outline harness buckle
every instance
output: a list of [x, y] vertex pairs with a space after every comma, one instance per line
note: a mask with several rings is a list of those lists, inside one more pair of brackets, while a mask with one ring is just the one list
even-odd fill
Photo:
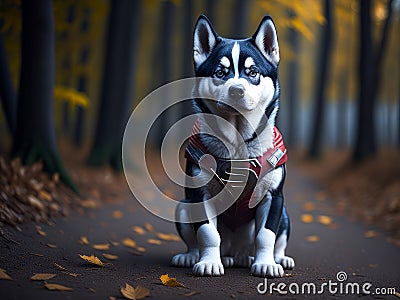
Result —
[[285, 155], [286, 151], [287, 150], [283, 151], [279, 148], [277, 148], [267, 159], [268, 162], [272, 168], [275, 168], [276, 166], [283, 157]]

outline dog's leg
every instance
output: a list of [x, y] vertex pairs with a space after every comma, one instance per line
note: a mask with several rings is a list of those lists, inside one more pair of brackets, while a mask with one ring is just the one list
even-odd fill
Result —
[[199, 247], [200, 257], [199, 262], [194, 265], [193, 269], [193, 273], [197, 276], [220, 276], [224, 274], [224, 268], [221, 261], [220, 252], [220, 243], [221, 241], [219, 233], [218, 233], [216, 224], [217, 220], [213, 219], [207, 223], [202, 224], [197, 231], [197, 239]]
[[274, 259], [274, 252], [276, 236], [283, 209], [283, 195], [282, 188], [285, 176], [284, 169], [283, 168], [273, 171], [276, 178], [277, 186], [272, 186], [273, 191], [268, 191], [266, 196], [257, 209], [256, 214], [256, 230], [255, 245], [256, 249], [254, 262], [251, 269], [251, 274], [255, 276], [264, 277], [281, 277], [284, 275], [284, 271], [281, 265], [277, 264]]
[[[180, 236], [185, 243], [187, 247], [187, 252], [185, 253], [178, 254], [173, 257], [171, 261], [171, 266], [182, 267], [193, 267], [195, 263], [199, 262], [199, 250], [196, 235], [193, 224], [187, 223], [181, 223], [177, 222], [176, 225], [177, 230]], [[181, 206], [179, 204], [177, 209], [176, 214], [178, 220], [188, 220], [188, 212]], [[183, 203], [189, 202], [185, 200], [181, 202]]]
[[288, 215], [285, 206], [283, 210], [279, 228], [278, 233], [278, 237], [276, 241], [275, 246], [274, 252], [275, 262], [280, 264], [285, 269], [293, 269], [295, 265], [294, 259], [291, 257], [285, 255], [285, 251], [290, 233], [290, 223]]

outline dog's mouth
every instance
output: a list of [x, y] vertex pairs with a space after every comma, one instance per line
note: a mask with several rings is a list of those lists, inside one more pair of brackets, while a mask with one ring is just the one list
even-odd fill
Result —
[[222, 101], [217, 101], [216, 106], [219, 111], [223, 113], [237, 114], [241, 113], [237, 109], [230, 105], [229, 105]]

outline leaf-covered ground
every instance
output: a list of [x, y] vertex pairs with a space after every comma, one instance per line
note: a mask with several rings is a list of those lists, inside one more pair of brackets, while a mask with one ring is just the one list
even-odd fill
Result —
[[[51, 221], [37, 224], [29, 222], [19, 225], [21, 232], [8, 225], [4, 226], [0, 243], [0, 299], [126, 299], [144, 297], [151, 299], [248, 299], [254, 298], [265, 299], [266, 295], [258, 295], [256, 287], [263, 279], [250, 276], [248, 269], [235, 268], [227, 269], [224, 276], [216, 278], [200, 278], [192, 276], [190, 268], [171, 268], [168, 263], [174, 254], [185, 250], [184, 245], [177, 236], [174, 224], [160, 219], [144, 210], [129, 192], [123, 177], [107, 169], [89, 169], [83, 166], [83, 156], [79, 160], [67, 159], [67, 164], [73, 177], [81, 188], [82, 198], [76, 199], [77, 203], [90, 203], [84, 207], [77, 205], [68, 216], [51, 216]], [[372, 225], [364, 225], [338, 213], [337, 201], [332, 191], [316, 181], [314, 177], [321, 169], [294, 163], [293, 155], [289, 165], [288, 179], [285, 188], [285, 199], [292, 222], [292, 232], [287, 253], [296, 259], [296, 269], [287, 272], [283, 278], [268, 281], [285, 284], [311, 282], [319, 286], [329, 280], [335, 280], [337, 272], [345, 271], [350, 282], [370, 282], [377, 287], [394, 287], [399, 291], [400, 275], [397, 268], [400, 264], [399, 249], [391, 242], [387, 233]], [[267, 298], [294, 299], [291, 295], [284, 296], [276, 294]], [[341, 296], [324, 293], [320, 298], [327, 299]], [[174, 188], [166, 186], [168, 193], [175, 194]], [[297, 294], [296, 299], [306, 297]]]

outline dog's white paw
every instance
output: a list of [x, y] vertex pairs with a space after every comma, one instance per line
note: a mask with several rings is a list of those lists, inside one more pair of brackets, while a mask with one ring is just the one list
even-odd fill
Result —
[[221, 258], [223, 266], [226, 268], [233, 267], [235, 265], [235, 261], [233, 257], [231, 256], [225, 256]]
[[224, 268], [221, 261], [201, 261], [197, 263], [196, 263], [193, 268], [193, 272], [195, 276], [220, 276], [224, 274]]
[[183, 254], [178, 254], [173, 257], [171, 261], [171, 265], [177, 267], [193, 267], [199, 260], [199, 254], [197, 253], [181, 253]]
[[251, 275], [259, 277], [272, 277], [270, 278], [277, 277], [281, 277], [285, 274], [284, 273], [283, 267], [279, 264], [268, 264], [254, 263], [251, 268]]
[[293, 269], [295, 266], [295, 262], [293, 258], [288, 256], [284, 256], [282, 257], [276, 257], [275, 259], [276, 263], [280, 264], [284, 269]]

